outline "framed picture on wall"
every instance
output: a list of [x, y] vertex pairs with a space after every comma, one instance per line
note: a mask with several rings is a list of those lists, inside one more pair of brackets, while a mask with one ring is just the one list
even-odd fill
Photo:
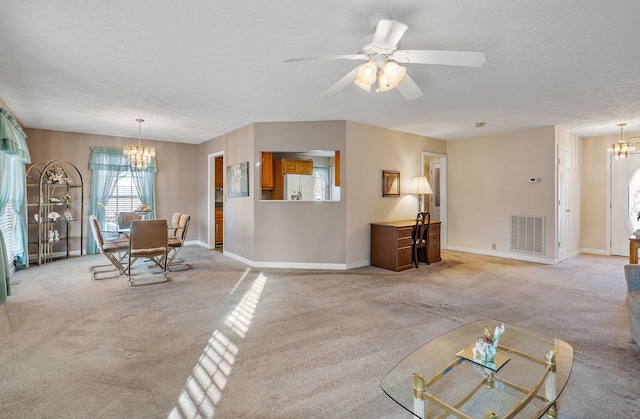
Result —
[[249, 162], [243, 162], [227, 166], [227, 196], [230, 197], [245, 197], [249, 196]]
[[400, 172], [398, 171], [383, 170], [382, 175], [382, 179], [383, 197], [400, 197]]

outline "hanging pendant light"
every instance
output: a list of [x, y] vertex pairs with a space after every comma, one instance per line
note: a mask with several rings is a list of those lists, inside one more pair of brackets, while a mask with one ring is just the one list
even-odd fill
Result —
[[154, 157], [157, 155], [154, 147], [141, 145], [141, 124], [145, 119], [136, 119], [139, 124], [138, 145], [126, 145], [123, 149], [123, 153], [127, 158], [133, 168], [142, 169], [146, 168]]
[[626, 123], [621, 123], [616, 126], [620, 126], [620, 139], [618, 143], [610, 144], [608, 149], [609, 153], [613, 155], [616, 160], [628, 158], [630, 153], [634, 152], [636, 149], [636, 143], [630, 142], [625, 142], [623, 139], [623, 127], [626, 126]]

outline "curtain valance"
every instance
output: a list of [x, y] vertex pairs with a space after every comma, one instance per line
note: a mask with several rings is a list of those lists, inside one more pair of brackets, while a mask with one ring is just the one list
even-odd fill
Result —
[[89, 160], [88, 169], [93, 170], [120, 171], [142, 171], [146, 172], [157, 173], [157, 161], [154, 157], [146, 169], [132, 169], [130, 163], [123, 154], [122, 149], [112, 148], [90, 147], [91, 153]]
[[15, 121], [13, 117], [4, 109], [0, 107], [0, 151], [2, 151], [16, 157], [20, 161], [24, 163], [30, 163], [30, 156], [26, 142], [26, 134], [22, 129]]

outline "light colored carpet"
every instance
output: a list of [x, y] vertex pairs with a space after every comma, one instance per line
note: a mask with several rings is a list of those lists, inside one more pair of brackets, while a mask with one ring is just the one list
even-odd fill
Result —
[[561, 338], [573, 346], [575, 359], [572, 375], [560, 401], [560, 418], [640, 417], [640, 348], [630, 340], [623, 268], [626, 258], [581, 255], [553, 267], [444, 250], [442, 262], [399, 273], [368, 267], [343, 272], [265, 269], [251, 269], [214, 251], [191, 246], [181, 254], [193, 269], [169, 274], [170, 282], [133, 288], [126, 286], [123, 278], [91, 281], [88, 268], [105, 260], [101, 255], [87, 256], [20, 271], [7, 303], [0, 307], [0, 417], [12, 418], [193, 418], [197, 417], [244, 418], [407, 418], [411, 416], [382, 392], [379, 381], [394, 365], [422, 344], [460, 325], [481, 318], [489, 318]]

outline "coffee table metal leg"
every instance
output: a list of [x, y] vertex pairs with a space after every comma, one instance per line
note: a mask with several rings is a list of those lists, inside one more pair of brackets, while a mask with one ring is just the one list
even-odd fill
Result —
[[[549, 400], [555, 400], [557, 395], [556, 392], [556, 356], [559, 349], [555, 348], [546, 353], [545, 358], [545, 363], [549, 371], [545, 381], [545, 397]], [[551, 418], [557, 418], [557, 403], [553, 403], [553, 405], [547, 410], [546, 415]]]
[[425, 383], [424, 379], [421, 374], [417, 373], [413, 373], [414, 382], [413, 386], [414, 390], [414, 414], [422, 419], [424, 418], [425, 408], [424, 394], [425, 388]]

